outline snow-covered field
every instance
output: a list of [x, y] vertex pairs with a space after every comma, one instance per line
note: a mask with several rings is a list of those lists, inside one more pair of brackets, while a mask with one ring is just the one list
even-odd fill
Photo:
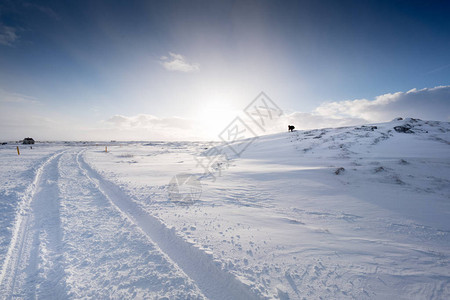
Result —
[[[450, 123], [406, 119], [367, 126], [287, 132], [259, 137], [239, 158], [226, 145], [188, 142], [171, 142], [109, 143], [107, 153], [104, 145], [69, 143], [35, 144], [32, 149], [23, 146], [19, 157], [13, 145], [0, 146], [0, 296], [5, 299], [22, 298], [63, 299], [67, 298], [234, 299], [278, 298], [283, 299], [450, 299]], [[191, 201], [175, 201], [172, 178], [180, 173], [200, 180], [201, 196], [197, 187]], [[209, 177], [198, 162], [212, 163]], [[180, 192], [190, 196], [190, 189]]]

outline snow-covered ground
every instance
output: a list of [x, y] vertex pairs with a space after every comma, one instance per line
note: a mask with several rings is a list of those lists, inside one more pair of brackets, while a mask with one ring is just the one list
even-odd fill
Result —
[[[225, 145], [187, 142], [108, 143], [108, 153], [102, 145], [75, 143], [36, 144], [32, 149], [23, 146], [20, 157], [15, 152], [15, 145], [0, 146], [0, 265], [0, 294], [2, 298], [63, 298], [250, 299], [268, 298], [291, 299], [394, 299], [449, 299], [450, 293], [450, 123], [405, 119], [387, 123], [353, 127], [279, 133], [260, 137], [238, 157]], [[180, 179], [192, 177], [198, 185], [191, 198], [184, 202], [175, 197], [173, 177]], [[210, 164], [211, 176], [206, 176], [200, 163]], [[181, 192], [189, 196], [191, 191], [187, 189]]]

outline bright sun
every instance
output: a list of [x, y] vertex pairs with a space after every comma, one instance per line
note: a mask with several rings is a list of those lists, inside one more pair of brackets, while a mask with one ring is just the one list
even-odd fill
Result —
[[219, 134], [230, 124], [237, 115], [235, 111], [221, 107], [206, 107], [201, 109], [200, 109], [196, 117], [196, 119], [204, 129], [206, 136], [211, 139], [217, 139]]

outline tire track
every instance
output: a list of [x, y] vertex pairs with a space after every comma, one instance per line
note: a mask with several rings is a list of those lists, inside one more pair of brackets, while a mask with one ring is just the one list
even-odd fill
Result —
[[119, 187], [105, 179], [88, 165], [82, 156], [85, 150], [79, 152], [77, 156], [78, 165], [80, 169], [96, 186], [102, 193], [113, 205], [117, 209], [127, 218], [136, 225], [174, 262], [182, 269], [187, 276], [194, 280], [205, 296], [211, 299], [260, 299], [261, 297], [256, 294], [247, 286], [241, 282], [231, 274], [223, 270], [213, 261], [213, 257], [177, 236], [174, 230], [169, 229], [156, 218], [147, 213], [127, 196]]
[[77, 159], [78, 150], [67, 154], [61, 158], [60, 179], [59, 183], [60, 191], [63, 196], [61, 215], [63, 221], [64, 239], [64, 255], [66, 268], [69, 298], [112, 299], [205, 299], [195, 282], [186, 275], [154, 242], [150, 240], [144, 232], [125, 215], [99, 190], [97, 185], [85, 174], [84, 170], [79, 167]]
[[[59, 219], [59, 205], [58, 190], [56, 184], [58, 177], [58, 161], [63, 151], [59, 151], [44, 162], [37, 170], [32, 184], [28, 187], [25, 195], [20, 205], [11, 240], [4, 262], [0, 276], [0, 289], [2, 298], [7, 299], [18, 297], [23, 298], [35, 298], [39, 296], [55, 297], [60, 298], [64, 296], [65, 288], [64, 283], [60, 275], [62, 269], [59, 249], [61, 242], [61, 235]], [[46, 265], [46, 261], [49, 266], [43, 273], [38, 269], [39, 263]], [[46, 255], [42, 256], [44, 246]]]

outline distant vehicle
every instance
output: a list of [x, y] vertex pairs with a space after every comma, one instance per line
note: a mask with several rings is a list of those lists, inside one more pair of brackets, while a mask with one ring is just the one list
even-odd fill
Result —
[[35, 142], [33, 138], [30, 138], [28, 137], [23, 140], [23, 144], [34, 144]]

